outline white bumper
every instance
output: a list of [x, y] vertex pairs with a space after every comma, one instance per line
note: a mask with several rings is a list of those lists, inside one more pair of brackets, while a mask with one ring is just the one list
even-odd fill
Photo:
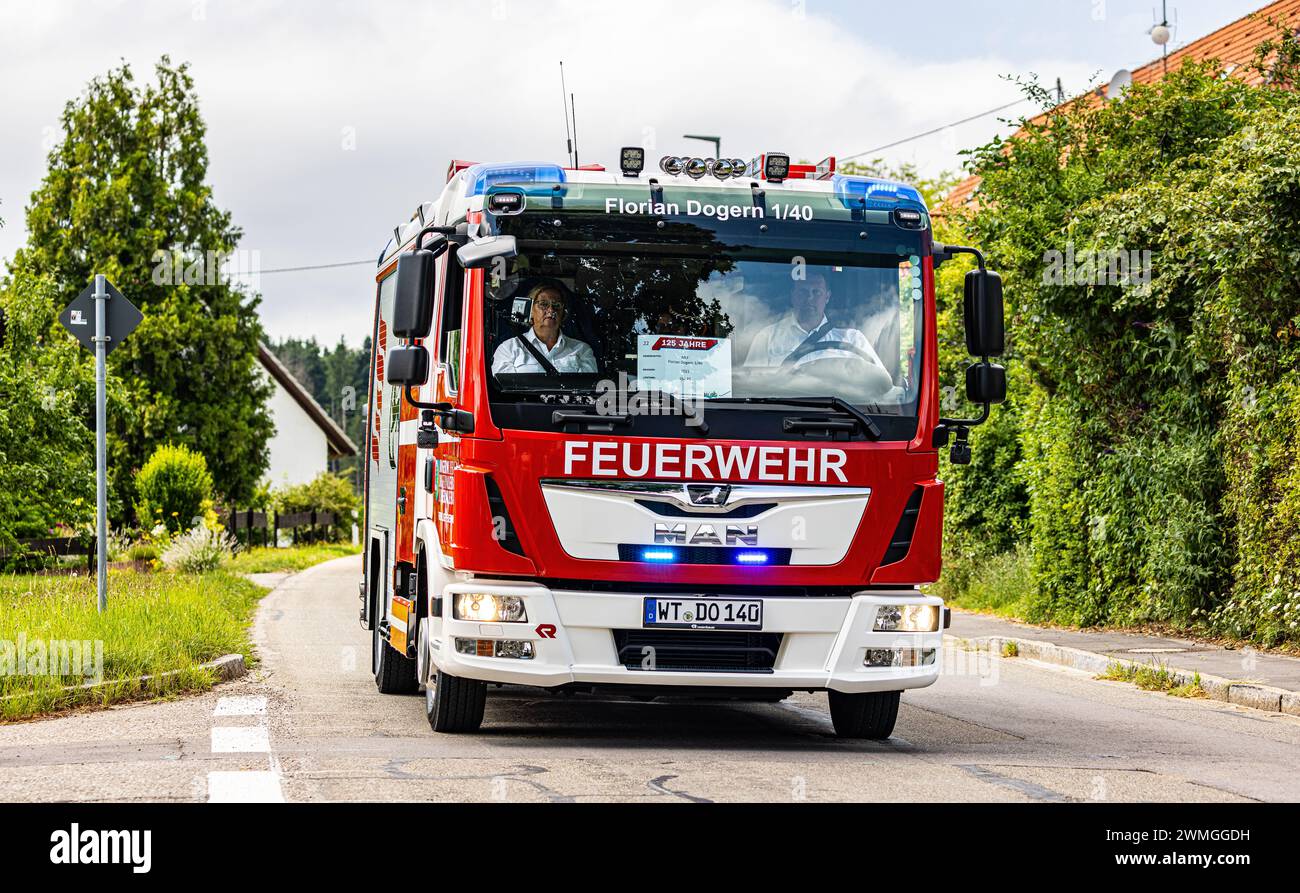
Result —
[[[742, 671], [643, 669], [639, 660], [629, 667], [620, 662], [614, 631], [625, 630], [641, 635], [645, 593], [596, 592], [555, 590], [540, 585], [475, 581], [448, 585], [443, 594], [443, 618], [435, 618], [430, 630], [431, 663], [450, 675], [499, 683], [552, 687], [573, 683], [832, 690], [851, 693], [916, 688], [933, 684], [940, 672], [943, 629], [925, 633], [873, 632], [876, 615], [881, 606], [904, 604], [942, 605], [941, 599], [920, 595], [914, 590], [860, 592], [850, 597], [763, 597], [763, 633], [781, 633], [771, 671]], [[485, 623], [452, 619], [455, 596], [469, 591], [523, 597], [528, 617], [527, 623]], [[525, 640], [533, 643], [532, 659], [481, 656], [457, 652], [457, 638], [479, 640]], [[892, 649], [918, 650], [928, 662], [915, 666], [865, 666], [866, 653]], [[697, 634], [692, 631], [673, 631], [686, 636]]]

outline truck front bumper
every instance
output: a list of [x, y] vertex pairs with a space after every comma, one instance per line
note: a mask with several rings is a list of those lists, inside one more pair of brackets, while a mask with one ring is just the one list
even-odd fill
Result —
[[[941, 672], [943, 601], [910, 589], [864, 591], [848, 597], [763, 597], [763, 629], [722, 638], [712, 631], [701, 637], [700, 666], [716, 663], [709, 649], [718, 643], [761, 644], [771, 665], [742, 670], [690, 669], [691, 655], [680, 650], [692, 648], [699, 630], [672, 630], [664, 641], [674, 643], [673, 658], [656, 659], [653, 645], [662, 630], [643, 628], [645, 593], [572, 591], [537, 585], [478, 580], [446, 586], [442, 599], [442, 617], [432, 617], [427, 644], [432, 665], [453, 676], [499, 683], [551, 687], [574, 684], [811, 690], [832, 690], [851, 693], [917, 688], [932, 684]], [[456, 596], [467, 593], [522, 597], [527, 613], [527, 623], [484, 623], [453, 618]], [[929, 632], [875, 632], [876, 615], [884, 605], [936, 605], [940, 628]], [[531, 652], [531, 658], [488, 656], [496, 642], [511, 643], [502, 650], [511, 653]]]

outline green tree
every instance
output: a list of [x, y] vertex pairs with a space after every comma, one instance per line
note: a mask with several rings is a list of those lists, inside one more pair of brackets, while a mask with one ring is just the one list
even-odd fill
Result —
[[[76, 529], [94, 520], [93, 374], [85, 364], [78, 345], [65, 337], [49, 338], [49, 326], [57, 311], [54, 288], [47, 278], [11, 277], [0, 289], [0, 550], [13, 551], [16, 539], [49, 537], [59, 525]], [[108, 393], [114, 409], [121, 406], [117, 388]]]
[[[144, 314], [143, 324], [109, 358], [110, 376], [121, 383], [132, 411], [110, 413], [110, 460], [120, 472], [115, 478], [119, 506], [132, 505], [131, 474], [160, 443], [182, 443], [206, 456], [218, 492], [234, 502], [249, 498], [267, 463], [267, 441], [274, 427], [265, 406], [272, 389], [258, 370], [256, 352], [262, 332], [256, 309], [260, 300], [221, 276], [220, 261], [235, 250], [242, 233], [216, 204], [208, 184], [205, 130], [193, 81], [185, 65], [173, 66], [165, 55], [156, 66], [157, 83], [138, 87], [128, 64], [91, 81], [84, 94], [66, 105], [62, 115], [63, 139], [48, 154], [48, 172], [27, 208], [28, 241], [10, 265], [15, 278], [41, 278], [52, 282], [58, 307], [68, 302], [98, 273], [105, 273]], [[51, 319], [47, 339], [67, 338]]]
[[1217, 62], [1188, 62], [1158, 83], [1133, 86], [1120, 103], [1081, 102], [1025, 125], [1014, 139], [993, 142], [974, 153], [972, 166], [983, 177], [979, 212], [961, 221], [1007, 282], [1013, 412], [978, 436], [1003, 450], [1011, 433], [1022, 487], [999, 493], [985, 484], [969, 489], [971, 469], [957, 473], [948, 523], [964, 524], [992, 511], [985, 523], [996, 541], [999, 521], [1027, 508], [1021, 531], [1030, 541], [1035, 587], [1026, 607], [1029, 617], [1081, 624], [1167, 622], [1256, 637], [1269, 643], [1300, 639], [1300, 474], [1300, 440], [1295, 433], [1300, 406], [1300, 164], [1300, 94], [1291, 89], [1299, 56], [1295, 36], [1283, 33], [1259, 54], [1263, 81], [1224, 76]]
[[313, 396], [323, 406], [328, 406], [328, 402], [322, 402], [322, 397], [328, 397], [326, 379], [326, 365], [321, 347], [314, 337], [305, 339], [292, 337], [270, 344], [272, 351], [293, 375]]

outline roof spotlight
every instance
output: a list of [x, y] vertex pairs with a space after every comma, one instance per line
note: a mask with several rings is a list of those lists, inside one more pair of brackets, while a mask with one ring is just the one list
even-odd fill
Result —
[[748, 165], [744, 160], [736, 158], [738, 159], [731, 159], [732, 169], [732, 176], [736, 178], [742, 177], [746, 175]]
[[685, 160], [676, 156], [666, 155], [661, 159], [660, 164], [661, 170], [670, 175], [677, 175], [681, 173], [684, 167]]
[[783, 153], [767, 153], [764, 157], [764, 178], [771, 182], [780, 183], [787, 178], [790, 168], [790, 157]]
[[696, 158], [691, 158], [685, 162], [684, 172], [690, 177], [694, 179], [700, 179], [707, 173], [708, 167], [704, 159]]
[[732, 175], [733, 171], [732, 161], [729, 159], [718, 159], [712, 163], [711, 173], [720, 180], [726, 179]]
[[620, 153], [620, 167], [624, 176], [634, 177], [641, 173], [645, 165], [645, 152], [643, 148], [637, 147], [622, 147]]

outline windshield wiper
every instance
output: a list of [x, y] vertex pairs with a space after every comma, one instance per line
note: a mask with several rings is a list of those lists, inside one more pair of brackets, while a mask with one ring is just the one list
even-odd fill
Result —
[[853, 417], [863, 428], [866, 434], [873, 440], [880, 440], [883, 434], [877, 424], [866, 414], [853, 404], [837, 396], [804, 398], [800, 397], [772, 397], [734, 397], [712, 398], [707, 402], [726, 402], [753, 405], [762, 405], [783, 404], [793, 406], [833, 409]]
[[615, 426], [625, 426], [631, 424], [631, 417], [625, 414], [602, 414], [580, 410], [553, 410], [552, 415], [552, 424], [560, 425], [563, 430], [576, 432], [585, 426], [588, 431], [597, 431], [607, 433], [613, 433]]

